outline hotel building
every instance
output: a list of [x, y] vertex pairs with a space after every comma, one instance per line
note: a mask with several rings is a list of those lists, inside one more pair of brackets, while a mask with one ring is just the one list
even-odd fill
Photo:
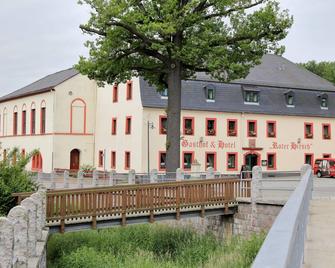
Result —
[[[223, 173], [238, 173], [242, 165], [252, 166], [261, 165], [266, 170], [290, 171], [299, 169], [303, 163], [312, 163], [315, 158], [335, 156], [335, 137], [331, 134], [335, 124], [335, 86], [280, 56], [264, 55], [261, 64], [252, 68], [246, 78], [227, 83], [218, 82], [203, 74], [198, 74], [195, 79], [183, 81], [182, 86], [181, 139], [181, 167], [187, 171], [195, 167], [202, 172], [210, 166]], [[163, 92], [159, 93], [142, 78], [134, 78], [125, 84], [100, 86], [94, 81], [90, 80], [73, 69], [68, 69], [48, 76], [25, 87], [0, 98], [0, 133], [1, 151], [3, 158], [12, 147], [18, 147], [24, 153], [39, 148], [41, 154], [34, 157], [28, 167], [32, 170], [50, 172], [55, 169], [67, 169], [76, 170], [86, 164], [91, 165], [100, 170], [115, 170], [121, 173], [133, 168], [136, 172], [145, 172], [149, 169], [156, 169], [163, 172], [165, 167], [166, 119], [167, 93]]]

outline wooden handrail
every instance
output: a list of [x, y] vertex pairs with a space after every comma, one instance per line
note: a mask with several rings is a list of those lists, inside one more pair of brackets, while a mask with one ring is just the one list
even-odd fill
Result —
[[96, 228], [97, 217], [102, 216], [120, 216], [123, 225], [126, 224], [126, 218], [128, 213], [150, 213], [150, 221], [154, 222], [154, 212], [162, 210], [170, 210], [175, 211], [177, 220], [180, 216], [180, 210], [185, 207], [201, 207], [201, 215], [204, 215], [206, 205], [222, 205], [228, 211], [228, 204], [235, 201], [237, 197], [250, 197], [250, 189], [241, 191], [241, 183], [245, 184], [250, 188], [250, 180], [228, 179], [213, 179], [211, 180], [171, 182], [152, 184], [117, 186], [85, 189], [55, 190], [47, 192], [47, 221], [60, 221], [61, 231], [64, 231], [65, 220], [76, 220], [82, 217], [90, 217], [92, 222], [92, 227]]

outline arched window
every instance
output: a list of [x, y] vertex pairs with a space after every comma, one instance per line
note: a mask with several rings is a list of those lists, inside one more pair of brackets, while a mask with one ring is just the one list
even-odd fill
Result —
[[38, 154], [35, 154], [32, 158], [32, 170], [35, 171], [42, 171], [43, 167], [43, 161], [42, 156], [39, 152]]
[[2, 127], [3, 131], [3, 136], [6, 136], [7, 134], [7, 110], [8, 109], [4, 108], [3, 113], [3, 129]]
[[36, 107], [34, 101], [31, 105], [31, 109], [30, 124], [30, 134], [32, 135], [36, 134]]
[[23, 104], [22, 109], [22, 117], [21, 132], [22, 135], [26, 135], [27, 121], [27, 117], [26, 106], [27, 105]]
[[82, 134], [86, 133], [86, 104], [84, 100], [77, 98], [72, 101], [71, 106], [70, 126], [70, 133], [78, 133]]
[[13, 110], [13, 134], [15, 137], [18, 133], [18, 109], [16, 105]]
[[44, 100], [41, 103], [40, 120], [40, 134], [45, 134], [46, 130], [46, 104]]

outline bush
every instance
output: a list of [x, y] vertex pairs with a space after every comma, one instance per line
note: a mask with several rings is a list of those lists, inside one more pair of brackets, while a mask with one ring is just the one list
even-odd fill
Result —
[[26, 171], [25, 168], [29, 162], [32, 156], [39, 151], [34, 151], [26, 156], [22, 156], [17, 148], [15, 148], [7, 154], [4, 160], [0, 161], [0, 215], [7, 215], [10, 209], [16, 205], [16, 200], [12, 197], [12, 193], [23, 192], [28, 192], [36, 190], [37, 186], [32, 180], [32, 174]]

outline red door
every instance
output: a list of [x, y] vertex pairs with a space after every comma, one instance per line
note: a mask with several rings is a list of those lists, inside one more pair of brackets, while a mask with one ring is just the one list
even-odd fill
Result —
[[70, 170], [79, 170], [80, 160], [80, 153], [78, 149], [73, 149], [70, 154]]

